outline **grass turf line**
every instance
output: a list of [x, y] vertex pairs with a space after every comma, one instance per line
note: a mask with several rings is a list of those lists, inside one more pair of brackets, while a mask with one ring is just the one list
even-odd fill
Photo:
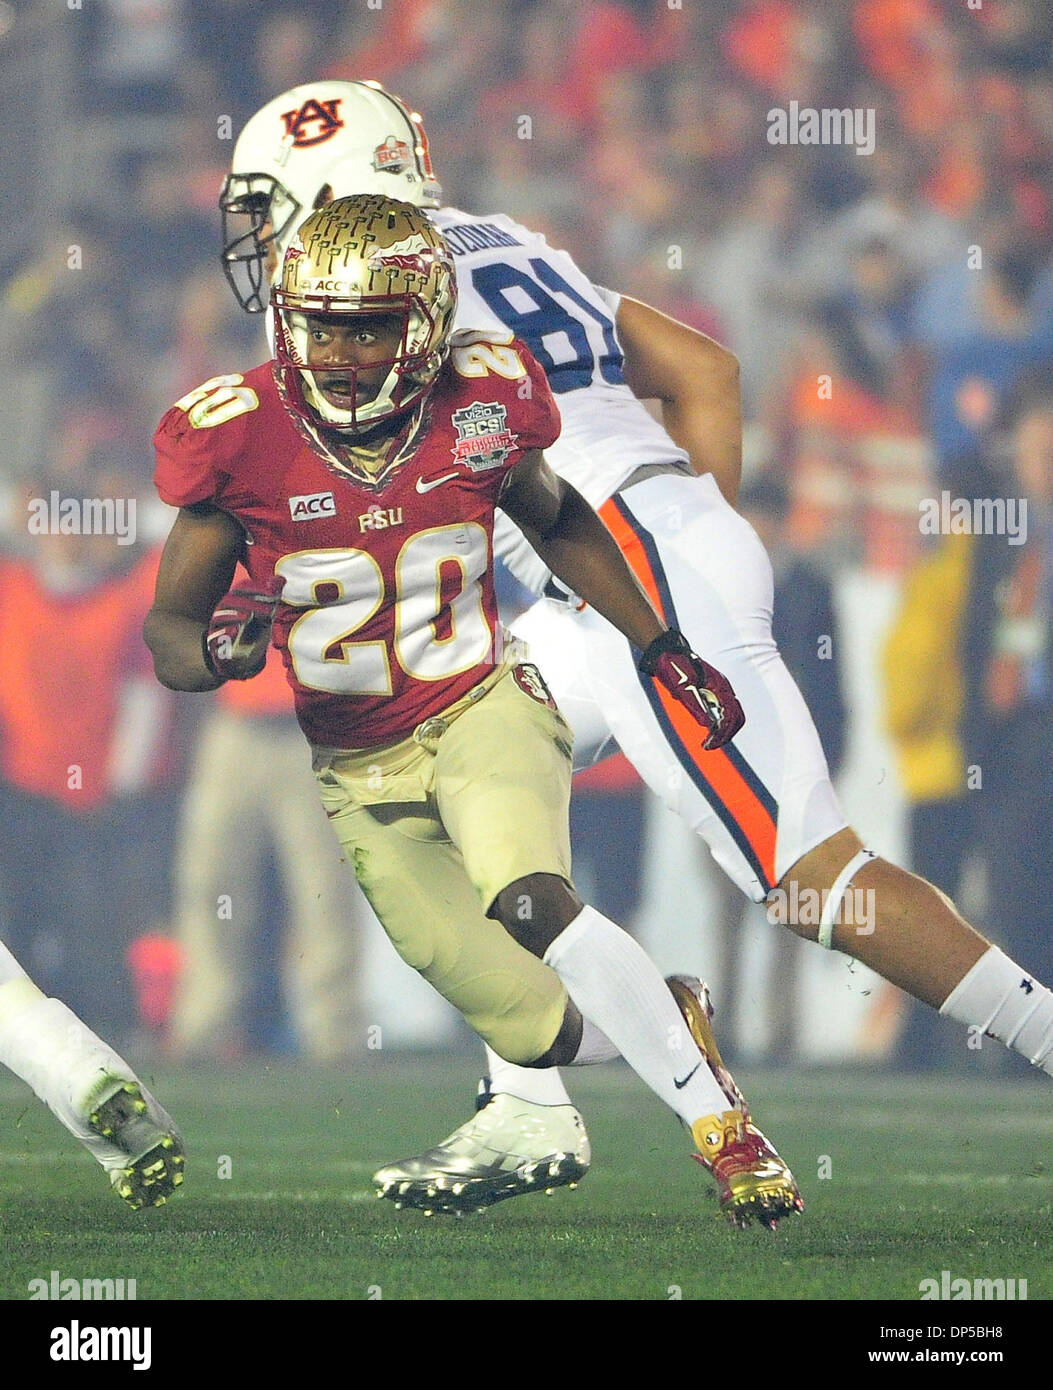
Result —
[[[745, 1078], [755, 1115], [796, 1172], [808, 1210], [773, 1236], [759, 1229], [735, 1233], [720, 1219], [710, 1179], [688, 1156], [691, 1146], [671, 1116], [620, 1066], [568, 1077], [594, 1143], [594, 1168], [577, 1191], [517, 1199], [464, 1219], [422, 1216], [371, 1198], [373, 1168], [435, 1142], [470, 1113], [472, 1060], [365, 1060], [343, 1075], [287, 1064], [216, 1073], [165, 1072], [143, 1077], [181, 1124], [188, 1144], [187, 1181], [181, 1193], [161, 1210], [133, 1214], [108, 1191], [105, 1175], [21, 1084], [0, 1077], [0, 1299], [25, 1299], [33, 1277], [136, 1278], [137, 1299], [367, 1299], [379, 1285], [383, 1299], [669, 1299], [830, 1299], [917, 1299], [919, 1282], [946, 1269], [956, 1276], [1027, 1278], [1030, 1300], [1053, 1297], [1053, 1275], [1046, 1237], [1053, 1223], [1053, 1112], [1042, 1080], [996, 1084], [814, 1073], [759, 1074]], [[224, 1155], [232, 1176], [218, 1177]]]

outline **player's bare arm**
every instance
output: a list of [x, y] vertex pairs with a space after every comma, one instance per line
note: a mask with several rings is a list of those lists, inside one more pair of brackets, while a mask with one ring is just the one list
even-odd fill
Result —
[[229, 588], [244, 541], [244, 533], [234, 518], [214, 507], [203, 505], [181, 508], [165, 546], [159, 567], [154, 603], [144, 623], [144, 640], [153, 654], [156, 678], [169, 689], [194, 692], [215, 690], [224, 681], [206, 663], [202, 644], [217, 604]]
[[499, 505], [519, 525], [553, 574], [618, 628], [637, 647], [643, 651], [666, 630], [608, 530], [579, 492], [551, 470], [540, 451], [531, 451], [510, 472]]
[[704, 334], [635, 299], [622, 296], [616, 319], [619, 339], [625, 355], [624, 368], [625, 380], [637, 397], [660, 401], [663, 426], [676, 444], [688, 453], [692, 466], [698, 474], [712, 473], [726, 500], [734, 506], [738, 495], [742, 463], [742, 416], [738, 361], [734, 354]]

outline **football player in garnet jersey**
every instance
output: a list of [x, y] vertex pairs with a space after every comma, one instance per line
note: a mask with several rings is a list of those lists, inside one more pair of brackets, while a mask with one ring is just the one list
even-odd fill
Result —
[[60, 1000], [44, 996], [4, 945], [0, 942], [0, 1061], [28, 1084], [68, 1130], [87, 1148], [109, 1175], [112, 1188], [135, 1210], [162, 1205], [183, 1181], [184, 1154], [182, 1139], [172, 1120], [140, 1082], [131, 1068]]
[[[492, 532], [496, 506], [514, 517], [551, 571], [604, 614], [635, 651], [641, 683], [667, 692], [712, 749], [726, 745], [744, 723], [734, 691], [658, 614], [605, 527], [576, 490], [549, 471], [542, 452], [560, 433], [555, 400], [530, 352], [507, 331], [451, 335], [457, 291], [452, 258], [442, 236], [419, 209], [377, 194], [331, 201], [304, 221], [289, 245], [273, 300], [276, 361], [206, 384], [169, 410], [156, 433], [158, 491], [181, 510], [165, 549], [145, 633], [160, 680], [174, 689], [203, 690], [259, 672], [270, 633], [284, 660], [327, 813], [372, 906], [401, 955], [448, 999], [501, 1057], [521, 1065], [586, 1064], [621, 1055], [687, 1125], [731, 1220], [774, 1222], [803, 1206], [794, 1181], [706, 1049], [705, 1003], [681, 983], [670, 989], [637, 943], [577, 896], [571, 877], [568, 821], [572, 736], [537, 670], [499, 627], [493, 586]], [[437, 1183], [436, 1204], [472, 1205], [473, 1173]], [[576, 1154], [560, 1150], [534, 1176], [573, 1175]], [[240, 558], [254, 589], [224, 595]]]
[[[1048, 1074], [1053, 1072], [1053, 994], [972, 928], [938, 889], [866, 849], [841, 812], [810, 715], [771, 638], [771, 568], [755, 533], [733, 510], [739, 474], [738, 399], [733, 357], [711, 341], [639, 302], [593, 285], [567, 255], [503, 213], [481, 216], [443, 206], [420, 117], [374, 82], [315, 82], [292, 89], [260, 108], [240, 134], [224, 193], [224, 267], [245, 309], [263, 308], [263, 288], [302, 211], [355, 192], [391, 192], [433, 212], [456, 257], [461, 291], [458, 324], [514, 333], [529, 345], [558, 399], [564, 429], [548, 455], [553, 472], [576, 486], [602, 517], [661, 613], [728, 674], [749, 717], [732, 747], [706, 749], [694, 725], [667, 695], [640, 680], [629, 646], [594, 609], [573, 603], [507, 515], [497, 516], [494, 551], [540, 598], [513, 630], [527, 640], [575, 734], [575, 763], [584, 767], [619, 745], [650, 788], [705, 838], [715, 858], [746, 895], [760, 902], [776, 890], [791, 931], [851, 955], [957, 1022], [1003, 1040]], [[376, 1174], [382, 1189], [421, 1201], [452, 1164], [517, 1173], [536, 1154], [558, 1147], [569, 1122], [580, 1121], [557, 1074], [514, 1069], [491, 1051], [491, 1102], [436, 1149]], [[853, 921], [841, 906], [849, 887], [873, 891], [874, 921]], [[633, 395], [660, 400], [666, 434]], [[323, 123], [306, 119], [321, 108], [329, 118]]]

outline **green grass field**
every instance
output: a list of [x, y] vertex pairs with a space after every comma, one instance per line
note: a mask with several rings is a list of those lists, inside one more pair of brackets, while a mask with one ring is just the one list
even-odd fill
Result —
[[[708, 1176], [689, 1159], [686, 1135], [625, 1069], [604, 1068], [570, 1078], [593, 1138], [594, 1168], [579, 1189], [507, 1201], [481, 1216], [428, 1218], [373, 1199], [369, 1178], [375, 1166], [436, 1141], [466, 1115], [472, 1084], [469, 1059], [366, 1060], [344, 1077], [285, 1063], [217, 1073], [158, 1072], [144, 1077], [179, 1119], [188, 1144], [187, 1183], [163, 1209], [132, 1214], [110, 1193], [103, 1173], [24, 1087], [5, 1074], [0, 1084], [0, 1299], [25, 1300], [34, 1277], [135, 1278], [138, 1300], [369, 1299], [547, 1299], [697, 1300], [764, 1299], [794, 1300], [919, 1299], [919, 1282], [949, 1269], [953, 1276], [1027, 1279], [1029, 1300], [1053, 1297], [1053, 1094], [1042, 1082], [982, 1083], [871, 1077], [846, 1072], [758, 1074], [741, 1077], [757, 1116], [798, 1175], [808, 1209], [773, 1235], [759, 1229], [736, 1233], [720, 1220]], [[218, 1176], [226, 1155], [231, 1176]]]

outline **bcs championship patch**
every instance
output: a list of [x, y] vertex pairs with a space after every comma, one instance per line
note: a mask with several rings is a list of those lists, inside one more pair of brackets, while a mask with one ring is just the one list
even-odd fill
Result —
[[517, 685], [529, 696], [537, 702], [544, 705], [553, 710], [557, 709], [556, 703], [536, 666], [531, 663], [522, 663], [515, 666], [512, 673]]
[[507, 428], [507, 408], [497, 402], [485, 403], [474, 402], [470, 405], [453, 413], [450, 419], [458, 431], [458, 441], [451, 451], [458, 463], [464, 463], [473, 471], [482, 471], [499, 467], [516, 446], [518, 436]]
[[383, 142], [375, 147], [372, 159], [373, 169], [379, 172], [384, 171], [396, 174], [401, 173], [412, 167], [413, 161], [413, 153], [409, 145], [393, 135], [389, 135]]

